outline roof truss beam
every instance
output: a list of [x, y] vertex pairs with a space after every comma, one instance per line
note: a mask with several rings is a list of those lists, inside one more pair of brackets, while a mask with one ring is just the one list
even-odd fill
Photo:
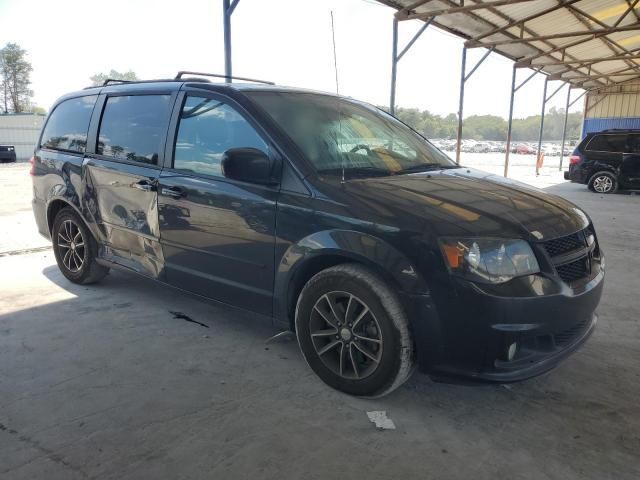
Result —
[[[584, 68], [588, 69], [587, 75], [592, 77], [591, 64], [587, 64], [581, 65], [574, 67], [570, 65], [566, 65], [567, 68], [561, 71], [553, 73], [556, 75], [564, 74], [565, 73], [572, 72], [585, 73], [576, 69]], [[628, 66], [624, 68], [613, 72], [608, 72], [607, 75], [615, 75], [615, 73], [623, 72], [628, 71], [629, 67]], [[640, 47], [635, 49], [631, 50], [628, 53], [633, 54], [640, 51]], [[599, 72], [595, 72], [595, 74], [599, 74]]]
[[514, 27], [519, 27], [523, 28], [525, 23], [529, 21], [554, 12], [574, 3], [576, 3], [581, 0], [562, 0], [559, 4], [519, 20], [513, 20], [505, 25], [496, 28], [490, 31], [473, 38], [466, 43], [477, 42], [482, 39], [499, 33], [502, 33]]
[[618, 19], [614, 24], [614, 27], [617, 27], [626, 17], [630, 12], [635, 11], [635, 7], [639, 0], [633, 0], [633, 3], [628, 3], [627, 1], [628, 7], [625, 11]]
[[[404, 10], [399, 10], [396, 14], [396, 18], [399, 20], [423, 19], [436, 16], [467, 12], [484, 9], [490, 9], [494, 7], [530, 2], [536, 0], [494, 0], [492, 1], [476, 3], [464, 5], [433, 10], [417, 13], [412, 13], [412, 10], [417, 7], [410, 6]], [[428, 2], [421, 2], [419, 6]]]
[[[516, 20], [505, 14], [497, 8], [491, 6], [486, 9], [506, 21], [506, 26], [499, 26], [495, 22], [490, 21], [473, 11], [466, 12], [469, 17], [478, 22], [485, 25], [490, 29], [487, 35], [504, 30], [510, 26], [518, 25], [521, 37], [524, 34], [535, 37], [536, 33], [522, 23], [523, 19]], [[582, 0], [558, 0], [560, 3], [556, 6], [544, 10], [527, 18], [536, 18], [552, 11], [558, 10], [569, 4], [575, 3]], [[453, 28], [438, 22], [437, 16], [431, 24], [460, 37], [460, 33]], [[458, 4], [451, 0], [438, 0], [451, 8], [461, 7], [462, 0]], [[377, 0], [399, 11], [400, 8], [395, 1], [387, 0]], [[509, 31], [504, 31], [503, 35], [509, 38], [518, 38], [518, 35]], [[555, 48], [556, 45], [548, 41], [541, 42], [550, 48]], [[545, 52], [542, 47], [531, 45], [531, 47], [541, 53]], [[429, 0], [423, 0], [412, 4], [418, 6], [426, 4]], [[569, 70], [577, 73], [581, 73], [578, 67], [569, 67]], [[572, 60], [578, 59], [566, 53], [566, 57]], [[605, 85], [601, 79], [598, 83]], [[594, 69], [594, 73], [598, 73]]]
[[478, 42], [474, 40], [467, 41], [464, 45], [468, 48], [480, 47], [489, 48], [493, 46], [504, 45], [519, 43], [527, 43], [537, 41], [541, 41], [575, 37], [589, 37], [589, 39], [598, 38], [598, 36], [607, 35], [614, 33], [629, 31], [640, 30], [640, 21], [633, 24], [621, 27], [602, 29], [587, 30], [535, 36], [536, 35], [520, 38], [516, 38], [485, 42]]
[[[574, 17], [589, 29], [591, 29], [592, 22], [606, 29], [611, 27], [610, 26], [591, 15], [585, 12], [574, 5], [570, 5], [567, 9]], [[611, 39], [606, 35], [601, 35], [598, 37], [602, 42], [612, 53], [617, 54], [623, 53], [630, 54], [629, 50], [623, 47], [618, 43]], [[623, 13], [618, 20], [613, 26], [614, 28], [618, 26], [628, 11], [634, 7], [629, 6], [626, 13]], [[627, 65], [637, 68], [636, 64], [630, 61], [626, 61]], [[639, 0], [634, 0], [632, 1], [636, 2]]]
[[[492, 7], [487, 10], [500, 17], [508, 23], [514, 22], [514, 19], [505, 14], [501, 11], [497, 9]], [[524, 22], [520, 24], [520, 37], [523, 37], [525, 33], [530, 36], [534, 36], [538, 34], [529, 28], [526, 27]], [[556, 45], [548, 41], [542, 41], [546, 46], [552, 48]], [[503, 34], [512, 37], [516, 36], [509, 32], [506, 32]], [[477, 18], [483, 18], [476, 16], [472, 11], [467, 15], [473, 16]], [[566, 57], [575, 60], [576, 58], [568, 54], [567, 53]], [[530, 46], [542, 52], [542, 49], [533, 45]], [[455, 5], [449, 0], [442, 0], [451, 5]], [[572, 0], [565, 0], [568, 2], [572, 2]], [[602, 79], [597, 82], [601, 83]], [[564, 59], [564, 53], [563, 56]]]
[[[555, 53], [560, 52], [564, 55], [564, 52], [569, 48], [594, 40], [594, 38], [583, 38], [578, 40], [552, 48], [553, 49], [534, 54], [527, 57], [520, 58], [518, 61], [522, 63], [530, 63], [531, 61], [544, 56], [550, 56]], [[597, 35], [596, 38], [601, 35]]]
[[578, 81], [581, 80], [585, 81], [597, 79], [601, 78], [634, 76], [638, 76], [640, 72], [634, 71], [627, 71], [629, 72], [612, 73], [593, 75], [589, 76], [585, 74], [581, 75], [576, 75], [568, 77], [565, 77], [561, 74], [553, 74], [549, 75], [550, 80], [558, 80], [569, 81], [573, 82], [574, 80]]
[[563, 60], [549, 61], [532, 64], [521, 64], [516, 61], [516, 67], [540, 67], [566, 65], [578, 65], [581, 67], [587, 67], [598, 63], [612, 61], [619, 61], [640, 59], [640, 54], [633, 54], [631, 55], [618, 55], [607, 57], [603, 57], [575, 60]]
[[[639, 22], [640, 20], [640, 15], [635, 9], [631, 11], [635, 17]], [[631, 0], [626, 0], [626, 3], [629, 5], [631, 5]]]

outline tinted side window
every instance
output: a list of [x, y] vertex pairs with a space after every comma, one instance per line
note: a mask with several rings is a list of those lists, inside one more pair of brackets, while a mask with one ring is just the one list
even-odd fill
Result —
[[223, 153], [230, 148], [251, 147], [256, 148], [266, 152], [268, 147], [252, 126], [234, 109], [225, 103], [218, 100], [193, 96], [188, 96], [181, 113], [174, 154], [174, 168], [207, 175], [222, 176], [220, 165]]
[[595, 135], [587, 146], [587, 151], [597, 151], [616, 152], [620, 153], [625, 151], [627, 136], [625, 135], [606, 135]]
[[628, 140], [626, 152], [631, 153], [637, 154], [640, 153], [640, 135], [634, 134], [628, 136]]
[[43, 132], [41, 143], [41, 148], [69, 151], [72, 152], [84, 153], [86, 149], [87, 135], [90, 120], [92, 112], [97, 96], [92, 95], [65, 100], [56, 107], [49, 117]]
[[119, 159], [152, 164], [157, 164], [159, 154], [163, 148], [163, 141], [168, 122], [170, 102], [170, 95], [137, 95], [135, 96], [123, 96], [109, 97], [106, 102], [100, 125], [97, 149], [98, 154], [109, 156]]

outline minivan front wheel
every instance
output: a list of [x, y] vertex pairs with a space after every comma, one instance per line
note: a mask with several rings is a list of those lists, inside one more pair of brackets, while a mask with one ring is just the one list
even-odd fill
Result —
[[323, 381], [333, 388], [353, 395], [375, 397], [387, 394], [402, 384], [411, 375], [413, 364], [413, 345], [406, 316], [395, 292], [375, 273], [358, 264], [342, 264], [325, 270], [314, 276], [303, 289], [298, 300], [295, 320], [297, 337], [303, 354], [308, 364]]
[[51, 234], [54, 253], [58, 266], [65, 277], [74, 283], [83, 284], [95, 283], [107, 275], [109, 269], [96, 263], [97, 244], [91, 233], [75, 211], [68, 207], [59, 211], [55, 218]]
[[589, 188], [593, 191], [597, 193], [606, 194], [615, 193], [618, 188], [618, 183], [616, 178], [614, 174], [607, 172], [598, 172], [592, 176], [589, 183]]

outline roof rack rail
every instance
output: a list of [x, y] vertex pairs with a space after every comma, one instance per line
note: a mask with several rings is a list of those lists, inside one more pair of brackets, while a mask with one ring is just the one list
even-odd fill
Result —
[[106, 86], [112, 83], [131, 83], [134, 81], [120, 79], [116, 79], [108, 78], [103, 82], [102, 86]]
[[229, 76], [220, 74], [206, 73], [201, 72], [185, 71], [181, 71], [176, 75], [175, 80], [181, 80], [183, 75], [195, 75], [212, 77], [228, 79], [233, 79], [259, 83], [271, 85], [275, 85], [274, 82], [244, 77], [233, 76]]

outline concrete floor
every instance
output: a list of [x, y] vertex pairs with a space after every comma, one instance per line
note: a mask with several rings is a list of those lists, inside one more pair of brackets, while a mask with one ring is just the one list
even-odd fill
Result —
[[[627, 195], [601, 196], [587, 192], [584, 187], [564, 184], [548, 189], [575, 201], [593, 217], [607, 259], [608, 271], [598, 330], [583, 349], [547, 375], [517, 385], [469, 387], [437, 384], [418, 374], [393, 394], [380, 400], [361, 400], [335, 392], [320, 382], [305, 364], [294, 341], [264, 342], [273, 333], [264, 319], [201, 302], [170, 289], [129, 275], [113, 273], [99, 285], [85, 287], [70, 284], [58, 271], [51, 251], [0, 256], [0, 479], [139, 479], [143, 478], [288, 479], [364, 478], [369, 479], [640, 479], [640, 281], [640, 197]], [[378, 432], [366, 417], [369, 410], [386, 410], [398, 429]], [[181, 311], [208, 327], [174, 318], [168, 311]], [[4, 227], [13, 217], [0, 215]]]

